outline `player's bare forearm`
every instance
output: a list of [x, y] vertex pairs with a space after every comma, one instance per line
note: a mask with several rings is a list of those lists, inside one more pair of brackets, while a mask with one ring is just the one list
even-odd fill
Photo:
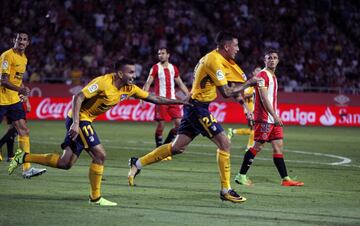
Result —
[[234, 87], [233, 92], [238, 93], [238, 92], [242, 92], [247, 88], [251, 86], [255, 86], [259, 80], [259, 78], [255, 77], [252, 78], [248, 80], [240, 86], [238, 86]]
[[8, 89], [18, 92], [20, 91], [21, 87], [19, 87], [13, 84], [8, 80], [9, 76], [8, 74], [2, 74], [1, 79], [1, 86], [2, 86]]
[[73, 123], [78, 124], [79, 124], [79, 116], [80, 110], [82, 103], [85, 99], [84, 93], [80, 92], [73, 96], [72, 105], [72, 113]]
[[225, 85], [223, 86], [218, 87], [218, 88], [220, 92], [224, 98], [235, 97], [236, 95], [237, 94], [232, 91], [234, 89], [228, 86], [229, 85]]
[[169, 99], [159, 96], [155, 96], [151, 94], [145, 99], [144, 99], [145, 101], [150, 102], [155, 104], [164, 105], [169, 105], [174, 104], [179, 105], [184, 104], [188, 104], [188, 102], [181, 100], [173, 99]]
[[252, 94], [244, 94], [243, 96], [245, 100], [249, 100], [249, 99], [253, 98], [254, 95]]
[[189, 92], [186, 86], [182, 83], [182, 84], [183, 85], [179, 86], [181, 90], [185, 95], [185, 96], [189, 96]]
[[242, 96], [243, 94], [245, 89], [251, 86], [252, 86], [256, 85], [259, 80], [258, 78], [253, 78], [249, 80], [248, 80], [244, 83], [240, 85], [228, 87], [230, 86], [226, 85], [218, 87], [218, 88], [220, 92], [224, 98], [235, 97], [236, 97], [241, 94]]
[[181, 77], [177, 77], [175, 80], [180, 89], [185, 95], [185, 96], [189, 96], [189, 92], [187, 87], [185, 85], [180, 78]]
[[277, 116], [267, 97], [267, 89], [265, 88], [260, 88], [259, 90], [259, 94], [261, 101], [262, 102], [264, 106], [266, 111], [270, 113], [269, 114], [275, 118], [276, 116], [277, 118]]
[[152, 76], [149, 76], [146, 82], [143, 87], [143, 90], [148, 91], [149, 91], [150, 87], [153, 82], [153, 80]]

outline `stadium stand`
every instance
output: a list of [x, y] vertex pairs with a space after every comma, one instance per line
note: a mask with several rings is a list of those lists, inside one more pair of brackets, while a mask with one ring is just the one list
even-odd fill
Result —
[[27, 82], [58, 82], [72, 84], [84, 84], [94, 76], [108, 71], [113, 59], [126, 55], [136, 59], [138, 63], [138, 83], [142, 84], [145, 80], [149, 69], [156, 60], [156, 51], [159, 46], [167, 45], [172, 51], [171, 61], [179, 66], [184, 82], [189, 85], [192, 80], [192, 71], [200, 56], [214, 48], [213, 39], [217, 31], [226, 29], [234, 31], [239, 35], [240, 49], [237, 60], [240, 65], [248, 74], [254, 66], [262, 63], [260, 57], [264, 49], [270, 47], [280, 49], [282, 61], [278, 69], [280, 88], [286, 91], [300, 91], [360, 94], [359, 63], [360, 54], [359, 13], [359, 2], [352, 1], [318, 0], [289, 1], [275, 0], [253, 1], [242, 0], [230, 1], [212, 1], [210, 5], [206, 0], [183, 1], [136, 0], [129, 1], [99, 0], [55, 1], [6, 0], [1, 9], [1, 26], [0, 49], [10, 48], [10, 34], [20, 27], [24, 27], [32, 33], [32, 44], [27, 54], [29, 59], [27, 78]]

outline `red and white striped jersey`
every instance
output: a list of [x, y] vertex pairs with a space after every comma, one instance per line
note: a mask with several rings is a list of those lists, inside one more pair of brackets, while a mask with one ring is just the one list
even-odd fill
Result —
[[149, 76], [152, 76], [154, 79], [155, 86], [154, 90], [156, 95], [164, 97], [171, 99], [176, 99], [175, 94], [175, 78], [179, 76], [179, 72], [178, 68], [174, 65], [170, 63], [168, 65], [166, 68], [162, 66], [160, 62], [152, 66]]
[[269, 123], [274, 124], [274, 119], [265, 108], [264, 104], [263, 104], [259, 95], [259, 89], [265, 87], [267, 88], [268, 93], [267, 100], [268, 98], [270, 104], [276, 113], [277, 105], [277, 92], [278, 86], [276, 76], [271, 72], [265, 69], [262, 69], [257, 76], [261, 78], [261, 80], [256, 86], [255, 102], [254, 115], [254, 120], [257, 122], [265, 122]]

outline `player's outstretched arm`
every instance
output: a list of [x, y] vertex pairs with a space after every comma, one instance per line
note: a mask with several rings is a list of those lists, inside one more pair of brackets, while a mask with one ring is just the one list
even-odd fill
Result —
[[144, 100], [148, 102], [155, 103], [153, 104], [165, 105], [169, 105], [173, 104], [180, 105], [182, 104], [189, 105], [188, 101], [181, 100], [175, 99], [169, 99], [159, 96], [157, 96], [150, 94], [149, 95], [147, 98], [143, 99]]
[[255, 76], [253, 77], [252, 78], [248, 80], [240, 86], [238, 86], [234, 87], [233, 92], [236, 93], [242, 92], [247, 88], [251, 86], [255, 86], [261, 79]]
[[238, 95], [243, 93], [245, 89], [251, 86], [255, 86], [260, 79], [256, 77], [254, 77], [248, 80], [244, 83], [238, 86], [230, 87], [227, 85], [217, 87], [224, 98], [235, 97]]

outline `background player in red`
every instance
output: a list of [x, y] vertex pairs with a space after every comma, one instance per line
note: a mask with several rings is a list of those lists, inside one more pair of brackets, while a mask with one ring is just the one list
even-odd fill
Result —
[[264, 63], [265, 61], [265, 68], [256, 76], [261, 79], [256, 86], [254, 117], [255, 124], [254, 127], [254, 137], [255, 143], [253, 147], [249, 148], [244, 157], [242, 165], [240, 169], [240, 175], [235, 180], [237, 183], [245, 185], [251, 185], [251, 181], [247, 179], [246, 174], [250, 167], [257, 153], [263, 149], [265, 142], [271, 142], [273, 149], [273, 161], [282, 179], [281, 186], [301, 186], [305, 183], [293, 180], [288, 176], [286, 167], [282, 151], [283, 151], [283, 123], [276, 113], [277, 105], [277, 90], [278, 86], [275, 72], [277, 65], [279, 62], [279, 56], [276, 50], [270, 50], [265, 53]]
[[[148, 91], [153, 81], [155, 84], [154, 90], [156, 95], [164, 97], [171, 99], [175, 99], [175, 82], [184, 94], [184, 95], [189, 96], [189, 93], [187, 88], [182, 81], [177, 67], [171, 63], [169, 61], [170, 54], [168, 49], [165, 47], [161, 47], [158, 51], [158, 56], [159, 62], [152, 66], [147, 80], [144, 85], [143, 90]], [[181, 109], [179, 105], [156, 105], [155, 110], [155, 119], [156, 123], [155, 138], [156, 147], [157, 147], [163, 144], [170, 143], [175, 137], [177, 133], [177, 130], [179, 127], [182, 115]], [[170, 116], [174, 126], [169, 132], [164, 142], [162, 136], [164, 129], [164, 125], [166, 114]]]

